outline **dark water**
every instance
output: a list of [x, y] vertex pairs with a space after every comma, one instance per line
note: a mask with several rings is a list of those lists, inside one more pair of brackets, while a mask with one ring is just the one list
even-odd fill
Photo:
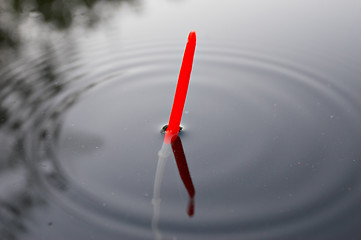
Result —
[[[18, 16], [17, 26], [9, 35], [10, 22], [2, 19], [0, 85], [0, 239], [361, 239], [361, 118], [360, 45], [359, 17], [356, 9], [361, 6], [357, 1], [329, 3], [318, 1], [312, 3], [273, 1], [265, 5], [257, 2], [225, 3], [194, 1], [168, 1], [130, 2], [96, 1], [90, 7], [79, 0], [76, 11], [60, 15], [49, 10], [17, 11], [8, 6], [2, 16]], [[159, 132], [168, 119], [179, 69], [188, 31], [196, 29], [198, 38], [189, 91], [182, 121], [183, 128], [176, 146], [162, 146], [164, 136]]]

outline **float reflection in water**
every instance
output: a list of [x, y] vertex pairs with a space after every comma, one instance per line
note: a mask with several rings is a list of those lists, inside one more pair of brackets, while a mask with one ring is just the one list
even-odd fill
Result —
[[192, 217], [194, 214], [194, 204], [195, 190], [189, 171], [181, 140], [179, 136], [175, 136], [175, 139], [169, 144], [164, 142], [158, 154], [159, 158], [157, 166], [154, 184], [153, 197], [152, 202], [153, 208], [152, 229], [154, 233], [157, 240], [162, 238], [158, 225], [160, 214], [160, 205], [161, 201], [160, 194], [161, 187], [164, 170], [166, 163], [168, 159], [171, 155], [171, 151], [173, 151], [174, 156], [178, 169], [181, 179], [187, 191], [189, 196], [189, 200], [187, 212], [189, 217]]

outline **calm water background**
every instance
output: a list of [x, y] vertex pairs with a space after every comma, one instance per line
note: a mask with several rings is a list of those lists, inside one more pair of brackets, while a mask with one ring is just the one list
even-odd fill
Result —
[[[361, 28], [360, 1], [353, 1], [194, 1], [131, 0], [125, 1], [74, 1], [66, 4], [62, 1], [14, 1], [0, 2], [0, 239], [261, 239], [361, 239], [361, 93]], [[193, 217], [187, 215], [189, 198], [171, 153], [162, 158], [157, 155], [162, 146], [161, 127], [167, 122], [186, 39], [190, 30], [197, 30], [197, 45], [189, 93], [182, 122], [184, 129], [180, 136], [195, 191]], [[157, 187], [161, 201], [156, 209], [153, 193]], [[160, 184], [154, 184], [157, 174]]]

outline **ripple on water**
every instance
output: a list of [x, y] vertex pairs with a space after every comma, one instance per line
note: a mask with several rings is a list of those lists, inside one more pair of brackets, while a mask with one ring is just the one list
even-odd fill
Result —
[[[162, 200], [159, 227], [164, 236], [180, 235], [190, 239], [197, 237], [218, 238], [224, 236], [249, 239], [280, 239], [332, 225], [332, 219], [341, 219], [346, 222], [353, 214], [351, 209], [358, 208], [360, 182], [359, 153], [357, 144], [361, 141], [357, 111], [357, 101], [353, 101], [340, 84], [319, 74], [279, 59], [212, 45], [197, 47], [189, 93], [185, 109], [189, 112], [183, 118], [184, 131], [182, 137], [185, 152], [196, 191], [195, 216], [189, 220], [186, 214], [185, 190], [180, 186], [174, 163], [169, 161], [165, 171], [161, 195]], [[146, 237], [151, 234], [152, 205], [151, 200], [157, 157], [162, 141], [159, 131], [168, 118], [183, 45], [147, 45], [126, 49], [111, 49], [88, 42], [87, 51], [57, 51], [59, 59], [66, 59], [66, 54], [73, 55], [74, 62], [62, 62], [59, 66], [50, 64], [41, 75], [37, 72], [28, 75], [28, 83], [39, 83], [38, 88], [23, 99], [23, 105], [13, 105], [16, 115], [20, 116], [20, 108], [31, 112], [29, 117], [22, 116], [28, 141], [28, 164], [43, 181], [45, 189], [54, 196], [59, 205], [80, 217], [112, 231]], [[6, 79], [25, 78], [21, 63], [5, 73]], [[54, 82], [35, 80], [39, 78], [49, 80], [51, 65], [55, 68]], [[342, 231], [341, 227], [334, 226], [330, 234]], [[46, 57], [42, 57], [38, 66], [48, 61]], [[10, 91], [0, 93], [10, 98]], [[15, 83], [11, 88], [19, 88]]]

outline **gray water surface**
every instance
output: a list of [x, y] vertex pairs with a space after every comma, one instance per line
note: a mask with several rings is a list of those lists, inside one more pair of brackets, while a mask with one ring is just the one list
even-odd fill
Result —
[[[0, 150], [0, 239], [291, 239], [361, 239], [361, 205], [361, 118], [360, 45], [359, 10], [361, 6], [358, 1], [267, 1], [231, 1], [224, 3], [212, 1], [95, 1], [90, 6], [84, 1], [74, 1], [75, 5], [65, 6], [54, 0], [51, 8], [25, 1], [21, 11], [15, 5], [1, 4], [0, 25]], [[161, 129], [168, 119], [187, 35], [190, 30], [197, 30], [197, 45], [180, 137], [185, 163], [182, 169], [169, 149], [164, 151]], [[195, 190], [194, 200], [189, 197], [189, 177]], [[195, 211], [190, 214], [191, 203]]]

